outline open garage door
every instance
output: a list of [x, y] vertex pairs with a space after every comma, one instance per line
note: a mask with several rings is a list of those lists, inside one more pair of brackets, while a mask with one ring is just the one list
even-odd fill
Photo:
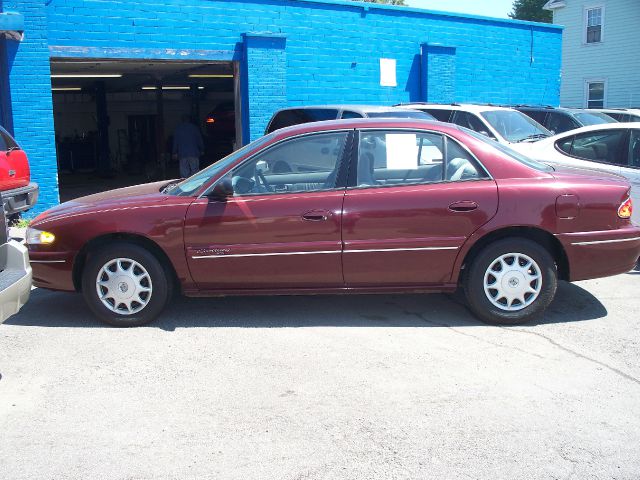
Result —
[[61, 200], [66, 200], [94, 192], [151, 181], [179, 177], [179, 159], [174, 158], [174, 134], [181, 123], [192, 123], [199, 130], [204, 147], [200, 160], [200, 169], [215, 162], [241, 145], [240, 107], [236, 65], [231, 62], [209, 62], [51, 59], [51, 69], [55, 130]]

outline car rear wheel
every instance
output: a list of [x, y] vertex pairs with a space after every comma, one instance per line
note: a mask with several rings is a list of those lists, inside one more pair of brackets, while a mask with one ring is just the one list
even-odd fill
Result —
[[464, 282], [465, 295], [470, 308], [482, 321], [493, 324], [512, 325], [524, 323], [541, 314], [553, 299], [557, 288], [557, 270], [553, 258], [545, 248], [534, 242], [521, 238], [508, 238], [493, 243], [484, 248], [475, 258], [471, 264]]
[[140, 246], [127, 243], [116, 243], [92, 253], [90, 255], [83, 273], [82, 282], [83, 295], [89, 307], [98, 318], [111, 325], [122, 327], [140, 326], [149, 323], [161, 313], [171, 296], [172, 288], [171, 277], [157, 258], [152, 253]]

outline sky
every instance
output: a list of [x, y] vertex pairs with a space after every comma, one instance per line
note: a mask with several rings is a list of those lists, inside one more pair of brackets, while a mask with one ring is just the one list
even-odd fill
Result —
[[513, 0], [405, 0], [405, 4], [412, 7], [446, 11], [466, 13], [494, 17], [507, 18], [507, 14], [512, 11]]

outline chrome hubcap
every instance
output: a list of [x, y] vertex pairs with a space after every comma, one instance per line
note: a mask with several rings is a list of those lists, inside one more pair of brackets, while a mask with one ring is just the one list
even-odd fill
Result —
[[505, 311], [517, 311], [523, 309], [533, 303], [540, 294], [542, 283], [542, 276], [538, 264], [531, 258], [526, 255], [518, 253], [507, 253], [493, 261], [487, 269], [484, 276], [484, 290], [487, 297], [493, 305]]
[[96, 280], [96, 288], [99, 299], [110, 311], [123, 315], [131, 315], [140, 311], [149, 303], [152, 293], [152, 283], [151, 278], [146, 269], [136, 261], [125, 258], [119, 258], [108, 261], [99, 271]]

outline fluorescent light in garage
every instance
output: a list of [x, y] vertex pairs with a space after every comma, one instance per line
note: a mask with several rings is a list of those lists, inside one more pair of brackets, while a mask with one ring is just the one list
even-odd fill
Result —
[[58, 91], [62, 92], [67, 91], [80, 91], [83, 89], [80, 87], [55, 87], [51, 90], [55, 92]]
[[120, 78], [124, 75], [120, 74], [52, 74], [50, 78]]
[[233, 74], [188, 74], [189, 78], [234, 78]]
[[[187, 86], [162, 86], [162, 90], [190, 90], [191, 87]], [[142, 90], [156, 90], [157, 86], [144, 86], [143, 85]], [[199, 85], [198, 89], [202, 90], [204, 87]]]

